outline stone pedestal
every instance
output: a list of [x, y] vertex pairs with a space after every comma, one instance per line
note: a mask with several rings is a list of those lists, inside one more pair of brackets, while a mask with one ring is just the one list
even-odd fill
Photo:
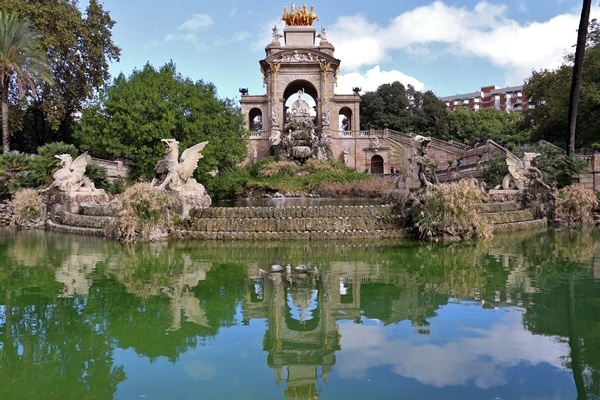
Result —
[[180, 190], [175, 190], [173, 191], [176, 197], [179, 201], [179, 209], [176, 210], [181, 217], [187, 218], [191, 209], [196, 208], [206, 208], [210, 206], [212, 201], [202, 184], [198, 183], [195, 179], [191, 178], [182, 186], [184, 187]]

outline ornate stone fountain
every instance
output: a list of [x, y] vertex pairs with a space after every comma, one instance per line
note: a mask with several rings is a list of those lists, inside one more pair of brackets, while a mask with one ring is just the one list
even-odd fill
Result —
[[297, 161], [302, 163], [311, 158], [322, 160], [332, 158], [331, 143], [330, 138], [319, 130], [315, 128], [314, 118], [310, 113], [311, 106], [302, 97], [303, 92], [299, 91], [297, 99], [293, 102], [291, 107], [286, 116], [287, 121], [283, 128], [283, 132], [277, 130], [270, 138], [273, 153], [278, 161], [283, 161], [288, 160]]

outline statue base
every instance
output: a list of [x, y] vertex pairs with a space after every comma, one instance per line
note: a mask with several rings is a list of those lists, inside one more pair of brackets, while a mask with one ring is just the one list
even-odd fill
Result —
[[48, 192], [42, 192], [42, 201], [48, 210], [53, 210], [58, 206], [59, 209], [73, 214], [80, 214], [80, 209], [82, 204], [108, 204], [110, 201], [110, 197], [101, 189], [93, 189], [94, 190], [64, 192], [57, 190], [52, 190]]
[[198, 183], [194, 178], [190, 178], [183, 186], [180, 190], [172, 190], [179, 202], [179, 206], [175, 211], [180, 215], [185, 218], [189, 217], [190, 210], [196, 208], [206, 208], [210, 206], [212, 201], [202, 184]]

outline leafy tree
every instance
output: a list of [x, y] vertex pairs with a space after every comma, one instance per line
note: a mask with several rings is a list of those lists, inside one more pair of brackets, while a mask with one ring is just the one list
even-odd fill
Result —
[[200, 161], [196, 174], [208, 178], [209, 171], [217, 169], [223, 171], [233, 167], [242, 160], [246, 153], [245, 134], [242, 117], [232, 101], [219, 99], [214, 85], [202, 81], [194, 82], [177, 74], [175, 65], [171, 62], [157, 70], [147, 63], [142, 70], [135, 70], [128, 79], [122, 74], [98, 96], [96, 103], [82, 113], [80, 127], [75, 134], [76, 138], [95, 155], [102, 157], [131, 157], [135, 164], [131, 176], [150, 180], [154, 175], [154, 167], [164, 152], [164, 147], [160, 140], [164, 138], [173, 138], [179, 141], [180, 153], [191, 145], [208, 140], [209, 144], [203, 151], [204, 158]]
[[41, 85], [38, 99], [33, 102], [12, 102], [15, 106], [11, 111], [20, 119], [13, 146], [21, 151], [34, 152], [38, 146], [54, 141], [72, 142], [73, 120], [84, 107], [91, 95], [110, 79], [108, 61], [119, 61], [120, 49], [112, 43], [111, 30], [115, 22], [110, 17], [97, 0], [90, 0], [83, 14], [77, 0], [3, 0], [0, 4], [0, 9], [16, 12], [28, 20], [31, 24], [42, 36], [41, 45], [51, 62], [54, 80], [61, 85]]
[[0, 10], [0, 83], [2, 110], [2, 130], [3, 134], [2, 143], [4, 155], [10, 151], [9, 114], [9, 102], [11, 95], [22, 97], [25, 93], [26, 88], [30, 89], [33, 95], [37, 97], [36, 82], [52, 82], [49, 60], [39, 46], [41, 35], [35, 32], [28, 22], [19, 19], [16, 13], [11, 13], [6, 10]]
[[367, 92], [361, 98], [360, 108], [361, 118], [361, 129], [382, 129], [387, 128], [404, 132], [427, 133], [434, 132], [441, 137], [446, 115], [445, 105], [430, 91], [423, 93], [410, 86], [406, 87], [398, 81], [392, 83], [379, 86], [375, 92]]
[[520, 113], [512, 112], [508, 113], [492, 108], [484, 108], [474, 112], [464, 108], [460, 108], [448, 114], [447, 120], [448, 126], [449, 138], [467, 144], [481, 143], [491, 139], [499, 143], [504, 142], [516, 144], [527, 140], [529, 135], [527, 133], [518, 130], [518, 123], [522, 117]]

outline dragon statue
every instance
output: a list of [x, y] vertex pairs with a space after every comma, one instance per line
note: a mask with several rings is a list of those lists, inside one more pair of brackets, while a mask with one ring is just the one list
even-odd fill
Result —
[[179, 157], [179, 142], [174, 139], [161, 139], [165, 147], [164, 159], [158, 162], [155, 168], [155, 177], [152, 182], [152, 186], [162, 190], [167, 189], [179, 191], [183, 190], [185, 185], [191, 180], [195, 183], [192, 177], [193, 173], [197, 167], [199, 160], [204, 156], [200, 153], [208, 143], [208, 141], [202, 142], [188, 148]]
[[410, 149], [406, 149], [402, 144], [391, 138], [385, 138], [390, 146], [390, 161], [391, 165], [395, 166], [399, 174], [394, 183], [394, 189], [408, 190], [439, 184], [435, 171], [436, 164], [427, 156], [427, 148], [432, 139], [419, 135], [415, 135], [411, 140], [411, 144]]
[[73, 160], [71, 154], [65, 154], [55, 155], [60, 161], [61, 168], [56, 171], [53, 175], [54, 180], [50, 186], [43, 191], [47, 191], [56, 187], [59, 191], [68, 193], [85, 192], [93, 192], [97, 190], [94, 185], [94, 184], [88, 177], [84, 175], [86, 170], [88, 154], [85, 152]]
[[543, 175], [540, 169], [532, 165], [533, 161], [541, 154], [537, 153], [524, 153], [522, 160], [508, 150], [506, 161], [509, 173], [503, 178], [502, 184], [496, 187], [495, 189], [510, 190], [522, 190], [527, 187], [531, 187], [535, 184], [549, 190], [549, 186], [543, 182]]

